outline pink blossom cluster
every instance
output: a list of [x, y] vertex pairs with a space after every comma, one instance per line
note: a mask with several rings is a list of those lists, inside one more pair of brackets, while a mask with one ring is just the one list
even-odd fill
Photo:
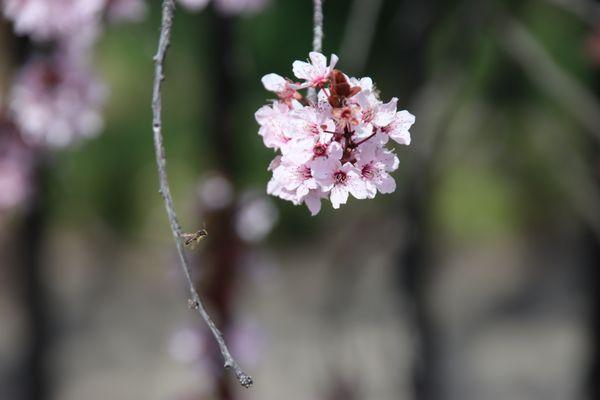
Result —
[[0, 193], [0, 209], [6, 209], [25, 201], [28, 195], [33, 192], [30, 171], [39, 150], [45, 147], [55, 148], [69, 145], [81, 139], [97, 134], [102, 127], [101, 108], [105, 100], [106, 88], [94, 75], [91, 66], [91, 55], [104, 21], [137, 20], [143, 16], [146, 5], [145, 0], [0, 0], [0, 15], [11, 21], [14, 34], [28, 36], [30, 44], [22, 49], [27, 57], [23, 60], [7, 57], [6, 61], [17, 72], [10, 78], [11, 86], [6, 93], [0, 93]]
[[[262, 10], [271, 0], [212, 0], [215, 8], [219, 12], [224, 15], [254, 14]], [[179, 3], [187, 9], [191, 11], [199, 11], [205, 8], [209, 4], [210, 0], [179, 0]]]
[[30, 36], [36, 40], [48, 40], [65, 36], [82, 29], [97, 17], [102, 9], [104, 0], [3, 0], [3, 12], [6, 17], [13, 20], [16, 33]]
[[[101, 110], [106, 96], [105, 86], [95, 77], [91, 64], [91, 55], [104, 21], [136, 20], [142, 17], [146, 10], [145, 0], [0, 0], [3, 14], [11, 21], [16, 34], [29, 36], [33, 44], [31, 54], [15, 75], [9, 97], [6, 101], [10, 117], [15, 123], [26, 142], [31, 145], [51, 147], [64, 147], [99, 133], [102, 126]], [[39, 42], [43, 51], [37, 52]]]
[[65, 147], [81, 139], [96, 135], [103, 125], [101, 111], [106, 95], [105, 86], [96, 79], [86, 65], [81, 65], [62, 54], [56, 57], [35, 59], [25, 65], [16, 78], [12, 92], [10, 109], [25, 141], [33, 145], [44, 145], [56, 148]]
[[13, 21], [15, 32], [19, 34], [31, 36], [34, 40], [45, 41], [54, 40], [67, 37], [88, 29], [98, 26], [104, 16], [112, 20], [136, 20], [142, 17], [146, 10], [145, 0], [2, 0], [2, 11], [7, 18]]
[[[297, 61], [293, 62], [293, 72], [299, 83], [275, 74], [264, 75], [262, 82], [266, 89], [276, 94], [278, 99], [260, 108], [255, 115], [260, 127], [259, 133], [266, 146], [280, 152], [270, 164], [269, 169], [273, 174], [267, 188], [268, 193], [296, 204], [306, 204], [313, 216], [321, 210], [321, 199], [329, 199], [335, 209], [346, 203], [350, 194], [357, 199], [374, 198], [378, 192], [383, 194], [395, 192], [396, 184], [390, 173], [398, 169], [399, 159], [387, 145], [390, 139], [398, 144], [409, 145], [411, 140], [409, 130], [416, 118], [406, 110], [397, 111], [397, 97], [385, 103], [380, 100], [378, 92], [370, 78], [355, 79], [334, 68], [339, 58], [333, 54], [328, 65], [325, 55], [311, 51], [309, 62]], [[304, 89], [315, 90], [315, 99], [300, 93]]]

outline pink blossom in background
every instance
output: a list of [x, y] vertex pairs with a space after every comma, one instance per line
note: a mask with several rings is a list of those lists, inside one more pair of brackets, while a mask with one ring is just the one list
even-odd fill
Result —
[[[216, 9], [221, 13], [225, 15], [229, 15], [252, 14], [261, 11], [271, 0], [212, 0]], [[211, 0], [179, 0], [179, 3], [185, 8], [191, 11], [198, 11], [204, 9]]]
[[242, 197], [235, 215], [235, 229], [238, 236], [244, 241], [254, 243], [259, 242], [265, 238], [272, 230], [276, 224], [279, 217], [278, 210], [270, 199], [265, 196], [250, 191], [245, 193]]
[[[321, 200], [328, 199], [334, 208], [339, 208], [351, 196], [358, 199], [374, 198], [378, 192], [383, 194], [395, 192], [396, 184], [390, 173], [398, 168], [399, 160], [388, 144], [392, 142], [403, 145], [409, 145], [411, 140], [409, 130], [416, 118], [406, 110], [398, 111], [396, 97], [384, 104], [380, 99], [371, 78], [358, 79], [349, 77], [334, 68], [339, 58], [332, 54], [329, 63], [324, 55], [312, 51], [308, 62], [298, 61], [293, 62], [293, 72], [298, 81], [286, 79], [276, 74], [264, 75], [262, 82], [266, 89], [274, 93], [278, 99], [260, 108], [254, 116], [260, 126], [259, 133], [265, 145], [279, 152], [269, 166], [273, 175], [267, 186], [267, 193], [297, 204], [306, 204], [313, 216], [321, 210]], [[307, 88], [317, 89], [317, 98], [309, 100], [299, 92]]]
[[205, 355], [206, 351], [205, 341], [200, 333], [196, 330], [190, 327], [177, 330], [171, 337], [168, 344], [168, 350], [170, 355], [176, 360], [182, 363], [188, 364], [192, 364], [196, 362]]
[[212, 0], [215, 2], [215, 6], [217, 10], [226, 15], [254, 14], [260, 11], [265, 8], [268, 4], [270, 0]]
[[143, 0], [106, 0], [106, 12], [107, 16], [110, 21], [129, 21], [136, 22], [142, 20], [146, 15], [147, 11], [147, 3]]
[[191, 11], [198, 11], [204, 9], [208, 4], [210, 0], [179, 0], [179, 3], [185, 8]]
[[31, 155], [28, 150], [20, 140], [14, 129], [14, 127], [2, 120], [0, 115], [0, 213], [17, 206], [26, 200], [29, 195], [31, 190], [30, 183], [31, 168], [32, 164]]
[[27, 144], [55, 147], [65, 147], [83, 138], [95, 136], [102, 128], [103, 122], [100, 112], [106, 96], [106, 88], [93, 75], [87, 63], [73, 61], [71, 57], [62, 57], [58, 54], [50, 58], [32, 60], [22, 69], [13, 86], [10, 107], [13, 118]]
[[106, 0], [2, 0], [2, 11], [7, 18], [13, 21], [15, 33], [29, 35], [35, 40], [45, 41], [59, 39], [78, 32], [91, 24], [96, 24], [101, 17]]
[[233, 185], [228, 178], [217, 172], [213, 172], [207, 174], [202, 180], [198, 187], [197, 192], [201, 202], [201, 206], [208, 211], [213, 211], [220, 210], [229, 206], [233, 200], [234, 194], [234, 190]]
[[28, 35], [36, 41], [74, 40], [81, 32], [97, 30], [103, 17], [107, 17], [111, 21], [139, 21], [144, 17], [147, 11], [147, 6], [145, 0], [2, 0], [2, 12], [9, 19], [13, 21], [15, 33], [23, 35]]
[[229, 331], [229, 335], [232, 350], [239, 358], [240, 362], [251, 367], [258, 365], [262, 358], [264, 353], [265, 347], [268, 337], [267, 333], [260, 323], [255, 319], [247, 317], [235, 320]]
[[[212, 344], [206, 345], [212, 341], [210, 332], [189, 327], [185, 327], [176, 331], [171, 336], [167, 345], [169, 354], [177, 361], [185, 364], [211, 368], [211, 364], [209, 361]], [[231, 350], [235, 352], [240, 362], [246, 365], [254, 366], [258, 364], [264, 351], [265, 343], [267, 337], [266, 333], [255, 319], [246, 317], [244, 318], [236, 318], [227, 332], [227, 336], [231, 344]], [[222, 373], [220, 369], [213, 372]]]

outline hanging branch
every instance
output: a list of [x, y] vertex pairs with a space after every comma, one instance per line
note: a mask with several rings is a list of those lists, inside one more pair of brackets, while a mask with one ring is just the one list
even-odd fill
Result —
[[322, 52], [323, 30], [323, 8], [322, 4], [323, 0], [314, 0], [314, 10], [313, 21], [314, 25], [313, 34], [313, 52]]
[[171, 31], [175, 6], [174, 0], [164, 0], [162, 8], [162, 19], [157, 53], [154, 57], [155, 69], [152, 99], [153, 125], [153, 132], [155, 152], [160, 184], [160, 192], [164, 200], [166, 210], [179, 257], [181, 266], [190, 291], [189, 306], [197, 311], [210, 329], [218, 345], [224, 360], [224, 367], [232, 369], [241, 385], [247, 388], [253, 385], [253, 379], [244, 372], [236, 361], [231, 355], [222, 334], [218, 329], [207, 312], [193, 283], [190, 266], [185, 253], [182, 236], [182, 231], [174, 207], [167, 175], [165, 153], [162, 132], [162, 117], [161, 113], [162, 107], [161, 95], [162, 81], [164, 80], [163, 67], [170, 41]]
[[[323, 32], [323, 0], [313, 0], [313, 41], [312, 52], [322, 52]], [[315, 89], [311, 87], [308, 90], [307, 98], [312, 102], [315, 103], [317, 102], [317, 93]]]

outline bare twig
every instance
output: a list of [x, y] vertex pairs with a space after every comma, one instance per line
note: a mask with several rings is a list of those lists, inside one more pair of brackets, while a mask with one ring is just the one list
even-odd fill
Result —
[[[312, 51], [317, 52], [322, 52], [322, 45], [324, 33], [323, 32], [323, 0], [313, 0], [313, 25], [313, 42]], [[313, 88], [309, 88], [308, 93], [308, 99], [314, 103], [316, 103], [317, 99], [317, 91]]]
[[322, 52], [323, 32], [323, 0], [314, 0], [314, 10], [313, 21], [314, 25], [313, 36], [313, 51], [318, 52]]
[[160, 192], [164, 200], [166, 210], [177, 249], [182, 269], [188, 285], [191, 297], [189, 303], [191, 308], [197, 310], [210, 329], [218, 345], [224, 360], [224, 367], [232, 369], [241, 385], [247, 388], [253, 384], [252, 378], [244, 372], [236, 361], [231, 355], [222, 334], [218, 329], [207, 312], [193, 283], [191, 272], [184, 248], [181, 228], [174, 207], [167, 175], [165, 153], [162, 132], [162, 118], [161, 111], [162, 107], [161, 94], [162, 82], [164, 78], [163, 67], [169, 45], [175, 5], [173, 0], [163, 0], [162, 19], [157, 53], [154, 57], [155, 65], [155, 70], [152, 100], [154, 145], [160, 185]]
[[588, 132], [600, 142], [600, 103], [595, 95], [557, 63], [553, 59], [525, 25], [511, 17], [506, 17], [506, 23], [498, 36], [501, 45], [509, 56], [513, 58], [536, 85], [551, 98], [571, 113]]
[[556, 6], [557, 6], [562, 8], [578, 17], [585, 22], [593, 26], [597, 24], [600, 17], [600, 7], [597, 3], [592, 0], [546, 0]]

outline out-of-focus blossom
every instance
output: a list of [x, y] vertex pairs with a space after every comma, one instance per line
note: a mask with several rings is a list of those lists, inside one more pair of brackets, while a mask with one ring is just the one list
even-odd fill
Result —
[[[211, 343], [212, 339], [211, 334], [208, 330], [203, 329], [199, 330], [188, 327], [179, 330], [173, 334], [169, 340], [168, 347], [169, 354], [176, 360], [183, 363], [194, 365], [197, 367], [210, 367], [210, 350], [212, 346], [207, 346], [206, 343]], [[266, 334], [255, 320], [248, 318], [244, 318], [239, 320], [234, 321], [227, 332], [227, 338], [232, 350], [243, 364], [248, 365], [257, 365], [263, 352]], [[221, 373], [221, 368], [214, 372]]]
[[12, 125], [2, 120], [0, 115], [0, 212], [5, 211], [14, 207], [26, 200], [29, 195], [31, 190], [30, 183], [32, 161], [30, 152], [28, 150], [20, 140]]
[[253, 14], [258, 12], [265, 8], [265, 6], [269, 4], [269, 0], [214, 0], [216, 9], [222, 13], [228, 15], [249, 14]]
[[241, 239], [250, 242], [258, 242], [264, 239], [271, 231], [277, 222], [279, 215], [277, 209], [270, 199], [253, 193], [249, 193], [243, 197], [235, 218], [235, 228], [238, 235]]
[[245, 318], [236, 321], [230, 329], [229, 340], [232, 352], [239, 358], [240, 362], [251, 367], [257, 365], [260, 361], [263, 354], [267, 337], [265, 331], [256, 320], [249, 318]]
[[191, 11], [198, 11], [204, 9], [208, 4], [210, 0], [179, 0], [179, 3], [185, 8]]
[[323, 54], [316, 52], [311, 52], [309, 55], [310, 62], [298, 61], [294, 61], [293, 68], [294, 75], [299, 79], [305, 80], [307, 86], [320, 87], [329, 81], [329, 76], [337, 63], [338, 58], [334, 53], [331, 57], [330, 64], [327, 66], [327, 59]]
[[106, 96], [106, 88], [93, 75], [87, 63], [71, 61], [71, 57], [61, 57], [58, 53], [55, 57], [33, 60], [22, 69], [13, 86], [10, 107], [14, 119], [26, 142], [37, 145], [44, 145], [52, 147], [64, 147], [86, 137], [91, 137], [99, 133], [103, 123], [100, 111]]
[[109, 20], [118, 22], [121, 21], [128, 21], [137, 22], [144, 18], [147, 12], [147, 5], [144, 0], [106, 0], [106, 13]]
[[[212, 0], [216, 9], [221, 13], [225, 15], [253, 14], [262, 10], [271, 0]], [[179, 0], [182, 6], [191, 11], [198, 11], [204, 9], [211, 0]]]
[[15, 30], [18, 34], [29, 35], [35, 40], [45, 41], [68, 37], [70, 35], [76, 34], [90, 25], [97, 24], [102, 15], [106, 0], [3, 0], [2, 7], [4, 15], [13, 21]]
[[191, 328], [185, 328], [175, 332], [169, 340], [168, 347], [169, 354], [177, 361], [187, 364], [192, 364], [198, 361], [206, 351], [204, 343], [204, 338], [195, 330]]
[[[302, 82], [294, 82], [275, 74], [267, 74], [261, 79], [266, 89], [275, 93], [278, 99], [260, 108], [254, 115], [260, 126], [259, 133], [266, 146], [280, 152], [270, 164], [269, 169], [274, 174], [267, 186], [268, 193], [297, 204], [306, 204], [313, 216], [320, 211], [322, 199], [329, 199], [335, 209], [346, 203], [350, 194], [357, 199], [374, 198], [377, 192], [384, 194], [395, 192], [396, 184], [390, 173], [398, 168], [399, 160], [390, 148], [386, 147], [390, 140], [403, 145], [409, 145], [411, 140], [409, 130], [416, 118], [406, 110], [398, 111], [396, 97], [386, 103], [382, 102], [370, 78], [357, 79], [349, 77], [334, 68], [338, 60], [333, 54], [328, 65], [325, 55], [313, 52], [309, 56], [310, 62], [297, 61], [293, 63], [294, 75]], [[309, 101], [298, 90], [313, 87], [317, 92], [317, 98]]]
[[202, 206], [208, 211], [213, 211], [223, 209], [232, 203], [234, 193], [233, 186], [229, 180], [221, 174], [217, 173], [213, 173], [204, 178], [198, 187], [198, 193]]

